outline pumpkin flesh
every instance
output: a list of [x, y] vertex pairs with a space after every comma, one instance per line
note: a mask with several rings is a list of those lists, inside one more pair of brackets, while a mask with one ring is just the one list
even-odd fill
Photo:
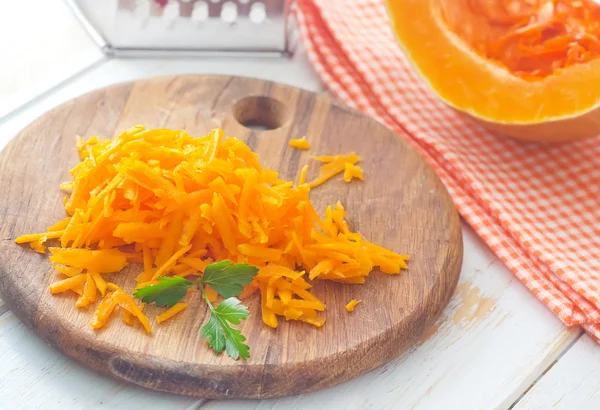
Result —
[[554, 0], [388, 0], [388, 7], [397, 39], [417, 70], [435, 92], [450, 106], [467, 113], [491, 127], [520, 138], [552, 141], [588, 137], [600, 133], [600, 114], [595, 110], [600, 103], [600, 79], [600, 5], [591, 0], [570, 1]]

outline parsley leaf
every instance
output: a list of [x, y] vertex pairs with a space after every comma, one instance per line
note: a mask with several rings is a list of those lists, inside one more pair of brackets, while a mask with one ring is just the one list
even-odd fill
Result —
[[209, 344], [217, 354], [224, 350], [231, 357], [235, 360], [240, 358], [246, 359], [250, 357], [249, 346], [244, 343], [246, 339], [239, 330], [231, 327], [230, 324], [238, 324], [243, 320], [250, 316], [247, 308], [235, 297], [230, 297], [222, 302], [214, 309], [209, 302], [209, 308], [211, 311], [211, 316], [209, 322], [200, 329], [201, 335], [208, 340]]
[[160, 283], [143, 287], [138, 289], [134, 292], [134, 297], [141, 299], [145, 303], [150, 303], [154, 302], [158, 306], [166, 306], [170, 307], [181, 301], [187, 293], [187, 291], [194, 283], [182, 277], [177, 276], [171, 277], [161, 277], [157, 277]]
[[254, 277], [258, 272], [258, 268], [245, 264], [237, 264], [231, 265], [231, 261], [227, 260], [222, 261], [207, 266], [202, 277], [202, 282], [209, 286], [222, 296], [228, 298], [239, 295], [243, 289], [243, 285], [247, 285], [251, 283]]
[[[217, 353], [224, 351], [235, 360], [250, 358], [249, 346], [244, 343], [246, 339], [239, 330], [231, 327], [231, 325], [238, 325], [243, 320], [250, 316], [248, 309], [235, 297], [241, 293], [244, 285], [249, 285], [258, 272], [258, 268], [245, 264], [232, 264], [228, 259], [223, 261], [211, 264], [206, 267], [203, 276], [193, 282], [179, 276], [169, 277], [162, 276], [158, 277], [160, 283], [140, 288], [134, 292], [134, 296], [146, 303], [154, 303], [158, 306], [165, 306], [170, 307], [181, 301], [186, 295], [190, 287], [197, 285], [210, 311], [210, 318], [207, 324], [199, 328], [199, 333], [208, 340], [208, 345]], [[204, 285], [208, 285], [226, 299], [215, 308], [210, 301], [204, 289]]]

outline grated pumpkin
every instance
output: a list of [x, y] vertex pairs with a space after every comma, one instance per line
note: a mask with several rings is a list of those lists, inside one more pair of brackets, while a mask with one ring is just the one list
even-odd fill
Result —
[[361, 301], [361, 300], [352, 299], [352, 300], [348, 302], [345, 306], [346, 311], [349, 312], [353, 312], [355, 308]]
[[[61, 246], [49, 248], [55, 269], [67, 277], [49, 286], [52, 293], [71, 291], [79, 295], [76, 306], [86, 308], [95, 302], [97, 291], [101, 297], [90, 325], [97, 329], [106, 325], [117, 305], [123, 310], [123, 320], [130, 326], [136, 318], [150, 334], [150, 323], [141, 306], [119, 286], [104, 279], [103, 274], [120, 271], [130, 263], [140, 263], [142, 272], [137, 276], [138, 287], [155, 283], [158, 276], [177, 275], [181, 276], [200, 275], [208, 264], [225, 259], [256, 266], [260, 269], [253, 282], [243, 290], [242, 299], [260, 291], [263, 323], [274, 328], [278, 326], [278, 317], [305, 322], [320, 328], [326, 319], [318, 313], [325, 311], [325, 304], [311, 293], [311, 279], [361, 284], [375, 267], [389, 274], [396, 274], [407, 267], [408, 256], [395, 253], [367, 241], [359, 234], [351, 231], [345, 219], [345, 211], [341, 203], [326, 208], [324, 218], [320, 218], [308, 197], [311, 189], [357, 163], [361, 159], [355, 154], [316, 158], [324, 163], [317, 178], [307, 183], [305, 166], [299, 184], [281, 179], [276, 171], [263, 168], [254, 152], [240, 140], [224, 137], [221, 128], [199, 138], [193, 138], [184, 131], [135, 126], [112, 140], [101, 140], [97, 137], [76, 140], [81, 162], [70, 171], [73, 181], [63, 183], [60, 188], [70, 192], [63, 205], [69, 216], [48, 228], [48, 232], [18, 237], [16, 243], [29, 243], [33, 249], [44, 251], [45, 240], [56, 239]], [[159, 323], [186, 308], [186, 303], [180, 303], [156, 318]], [[216, 293], [210, 289], [209, 297], [216, 298]]]
[[289, 141], [289, 146], [300, 150], [309, 150], [310, 148], [310, 143], [305, 139], [307, 138], [303, 137], [299, 139], [293, 139]]

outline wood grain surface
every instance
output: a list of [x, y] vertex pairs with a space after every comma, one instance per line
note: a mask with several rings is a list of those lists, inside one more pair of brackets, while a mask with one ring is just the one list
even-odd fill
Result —
[[[434, 323], [455, 290], [462, 259], [462, 241], [458, 215], [444, 186], [427, 163], [397, 136], [380, 124], [352, 110], [333, 104], [327, 97], [280, 84], [240, 77], [190, 75], [149, 79], [115, 85], [83, 95], [48, 112], [22, 131], [0, 154], [2, 238], [0, 245], [0, 292], [13, 311], [48, 342], [93, 369], [148, 388], [208, 398], [264, 398], [298, 394], [334, 385], [369, 371], [398, 355], [414, 342]], [[253, 316], [240, 327], [248, 339], [252, 356], [248, 361], [234, 361], [223, 355], [216, 356], [197, 335], [197, 328], [207, 320], [205, 306], [197, 300], [175, 320], [154, 327], [149, 337], [139, 327], [131, 328], [114, 319], [109, 327], [96, 332], [88, 325], [92, 312], [76, 309], [72, 296], [51, 296], [47, 288], [55, 278], [47, 258], [11, 241], [19, 234], [44, 231], [46, 227], [64, 216], [59, 182], [68, 179], [68, 170], [78, 162], [74, 141], [75, 135], [111, 137], [136, 123], [152, 127], [184, 128], [193, 135], [203, 135], [216, 126], [223, 126], [226, 135], [242, 139], [258, 153], [264, 166], [278, 170], [283, 177], [296, 179], [303, 165], [310, 162], [309, 178], [316, 176], [318, 166], [309, 159], [310, 154], [330, 154], [353, 151], [361, 155], [366, 182], [344, 183], [339, 177], [312, 191], [311, 198], [318, 211], [340, 199], [346, 208], [350, 225], [369, 240], [410, 256], [409, 270], [394, 276], [373, 272], [365, 285], [345, 285], [317, 280], [314, 293], [327, 304], [326, 325], [319, 329], [301, 323], [281, 321], [276, 331], [261, 324], [258, 297], [245, 300]], [[110, 278], [128, 289], [134, 288], [135, 266]], [[306, 135], [313, 148], [307, 152], [288, 148], [288, 140]], [[350, 315], [343, 306], [354, 297], [364, 302]], [[238, 123], [265, 125], [276, 129], [257, 131]], [[157, 311], [148, 305], [147, 312], [152, 319]]]

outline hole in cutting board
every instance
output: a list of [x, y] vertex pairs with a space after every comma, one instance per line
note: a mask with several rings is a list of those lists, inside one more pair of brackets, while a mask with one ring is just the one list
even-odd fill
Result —
[[288, 118], [288, 113], [284, 104], [270, 97], [260, 96], [250, 96], [237, 101], [233, 107], [233, 113], [234, 117], [239, 123], [247, 128], [257, 131], [273, 130], [282, 127], [286, 122]]

